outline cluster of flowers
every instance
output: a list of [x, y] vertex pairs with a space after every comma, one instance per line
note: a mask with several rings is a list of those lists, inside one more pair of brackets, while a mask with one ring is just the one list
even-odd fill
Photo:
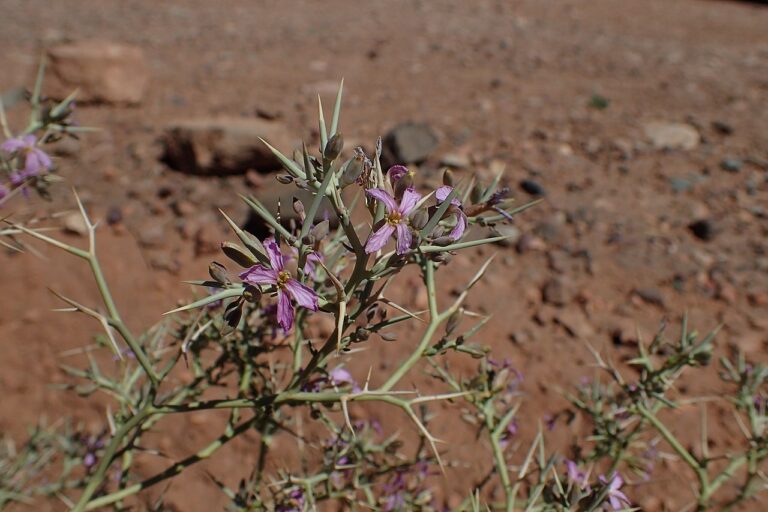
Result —
[[29, 179], [37, 177], [49, 171], [53, 165], [50, 156], [39, 147], [37, 138], [33, 133], [8, 139], [0, 145], [0, 149], [4, 152], [8, 162], [17, 164], [8, 166], [7, 172], [8, 180], [7, 184], [0, 182], [0, 202], [10, 193], [11, 189], [19, 187]]
[[613, 511], [620, 511], [630, 507], [631, 502], [627, 496], [620, 490], [624, 483], [623, 478], [616, 472], [612, 473], [609, 478], [604, 475], [598, 475], [599, 484], [593, 488], [589, 482], [590, 471], [585, 471], [579, 468], [576, 462], [570, 460], [566, 460], [567, 474], [567, 479], [571, 485], [573, 490], [579, 493], [578, 500], [591, 496], [594, 492], [599, 493], [604, 492], [609, 505]]
[[[394, 165], [387, 172], [388, 190], [383, 188], [370, 188], [365, 191], [370, 198], [383, 205], [385, 212], [384, 219], [369, 236], [365, 245], [366, 253], [371, 254], [382, 250], [391, 238], [396, 238], [396, 255], [404, 255], [413, 247], [414, 239], [413, 231], [424, 227], [429, 219], [427, 210], [419, 208], [424, 198], [413, 186], [413, 172], [401, 165]], [[319, 298], [317, 292], [294, 277], [286, 266], [287, 256], [283, 254], [275, 238], [270, 237], [263, 241], [270, 265], [259, 263], [239, 274], [240, 280], [250, 285], [262, 287], [274, 287], [277, 294], [277, 322], [284, 331], [290, 331], [295, 317], [295, 305], [317, 312]], [[445, 184], [434, 191], [437, 208], [450, 197], [450, 205], [445, 211], [444, 218], [454, 217], [454, 223], [448, 235], [441, 237], [443, 243], [452, 243], [461, 239], [468, 225], [468, 219], [459, 199], [452, 197], [453, 187]], [[322, 255], [313, 251], [308, 257], [303, 271], [310, 276], [314, 275], [315, 265], [322, 261]]]

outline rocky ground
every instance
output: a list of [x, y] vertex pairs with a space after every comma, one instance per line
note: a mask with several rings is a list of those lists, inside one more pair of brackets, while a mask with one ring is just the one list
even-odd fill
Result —
[[[47, 93], [53, 95], [79, 84], [78, 121], [102, 130], [56, 148], [53, 156], [63, 178], [78, 189], [95, 218], [103, 222], [100, 241], [107, 274], [131, 325], [144, 328], [191, 291], [179, 281], [202, 276], [220, 241], [229, 237], [216, 210], [220, 207], [245, 224], [249, 215], [236, 196], [244, 192], [275, 199], [274, 161], [251, 141], [259, 135], [288, 150], [301, 139], [316, 145], [316, 94], [330, 106], [341, 76], [347, 92], [341, 128], [349, 148], [359, 144], [370, 149], [378, 134], [388, 134], [391, 159], [417, 161], [423, 182], [435, 182], [443, 165], [453, 167], [459, 177], [506, 166], [505, 180], [521, 203], [539, 197], [543, 203], [519, 216], [507, 232], [515, 235], [509, 244], [455, 259], [455, 276], [468, 278], [488, 254], [498, 251], [493, 276], [472, 299], [471, 307], [496, 316], [484, 331], [484, 341], [525, 372], [520, 441], [528, 440], [538, 421], [565, 408], [562, 390], [595, 373], [585, 340], [616, 361], [631, 355], [638, 331], [649, 338], [664, 317], [677, 324], [684, 312], [701, 332], [723, 325], [718, 341], [720, 354], [736, 348], [763, 362], [768, 338], [768, 187], [768, 8], [753, 3], [696, 0], [624, 2], [600, 0], [351, 3], [334, 0], [323, 2], [187, 2], [5, 0], [0, 25], [0, 87], [12, 125], [22, 126], [21, 87], [30, 83], [42, 51], [51, 61]], [[69, 414], [97, 429], [104, 415], [101, 406], [66, 395], [50, 386], [66, 379], [55, 370], [70, 349], [86, 344], [98, 326], [50, 312], [57, 305], [45, 287], [95, 302], [85, 267], [44, 249], [42, 258], [4, 254], [0, 316], [1, 431], [18, 439], [43, 411], [50, 421]], [[236, 482], [256, 457], [246, 439], [171, 485], [166, 494], [178, 510], [215, 510], [225, 501], [204, 469]], [[649, 482], [635, 482], [627, 492], [645, 510], [679, 510], [689, 501], [688, 476], [679, 462], [665, 460]], [[216, 433], [218, 421], [192, 416], [157, 442], [170, 458], [187, 455]], [[14, 210], [19, 215], [62, 213], [68, 239], [78, 242], [79, 224], [66, 213], [74, 206], [67, 186], [59, 186], [50, 205], [33, 199]], [[470, 457], [471, 465], [448, 474], [454, 483], [484, 473], [489, 464], [470, 443], [449, 449], [448, 457]], [[372, 362], [382, 368], [397, 361], [401, 350], [396, 343], [377, 345], [351, 367], [364, 375]], [[729, 417], [717, 417], [711, 426], [713, 449], [726, 449], [736, 429]], [[563, 444], [586, 427], [558, 421], [552, 437]], [[721, 390], [713, 379], [686, 383], [686, 393], [718, 394]], [[684, 433], [696, 424], [699, 409], [681, 410], [673, 427]], [[424, 298], [402, 290], [405, 301], [417, 306]], [[457, 487], [451, 501], [469, 490]]]

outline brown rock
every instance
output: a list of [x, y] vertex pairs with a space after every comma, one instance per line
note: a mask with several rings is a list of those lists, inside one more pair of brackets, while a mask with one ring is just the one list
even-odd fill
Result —
[[569, 335], [576, 338], [587, 339], [594, 335], [595, 332], [589, 321], [583, 313], [579, 309], [571, 308], [558, 313], [555, 319], [556, 322], [565, 328]]
[[545, 302], [560, 307], [564, 306], [573, 300], [574, 293], [573, 288], [567, 280], [561, 278], [548, 280], [542, 288], [542, 297]]
[[223, 237], [217, 225], [210, 223], [204, 223], [197, 231], [195, 235], [195, 256], [201, 256], [215, 254], [219, 253], [221, 244]]
[[149, 74], [142, 49], [138, 47], [106, 41], [81, 41], [58, 45], [49, 49], [47, 53], [50, 64], [48, 68], [45, 83], [46, 93], [52, 97], [62, 99], [78, 88], [77, 100], [83, 102], [98, 102], [124, 104], [137, 104], [142, 101], [149, 81]]
[[267, 172], [281, 168], [280, 162], [260, 139], [268, 141], [271, 145], [287, 155], [292, 153], [294, 141], [282, 124], [258, 119], [236, 118], [202, 118], [175, 122], [168, 126], [163, 137], [164, 161], [174, 169], [189, 174], [222, 175], [243, 174], [254, 169], [260, 172]]

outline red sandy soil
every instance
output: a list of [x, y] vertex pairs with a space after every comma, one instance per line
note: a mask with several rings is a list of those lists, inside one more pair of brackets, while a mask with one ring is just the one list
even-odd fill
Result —
[[[461, 285], [493, 251], [498, 251], [490, 279], [477, 289], [469, 306], [495, 316], [481, 337], [502, 358], [507, 357], [525, 374], [520, 440], [523, 447], [543, 417], [568, 407], [561, 393], [595, 372], [585, 339], [615, 361], [632, 354], [631, 346], [611, 342], [618, 328], [630, 339], [636, 327], [648, 338], [665, 316], [676, 324], [685, 311], [700, 332], [725, 324], [717, 339], [721, 354], [735, 347], [764, 362], [768, 327], [768, 169], [768, 7], [741, 2], [648, 0], [413, 2], [275, 2], [4, 0], [0, 22], [0, 92], [30, 83], [42, 48], [61, 39], [104, 39], [141, 46], [148, 58], [152, 83], [139, 107], [79, 105], [78, 120], [104, 130], [84, 137], [74, 155], [56, 157], [61, 175], [82, 194], [97, 220], [111, 208], [121, 208], [123, 225], [100, 229], [99, 247], [119, 305], [132, 328], [146, 328], [191, 291], [179, 281], [203, 277], [211, 255], [196, 255], [189, 226], [205, 225], [209, 239], [228, 238], [212, 215], [219, 206], [244, 217], [235, 192], [249, 190], [243, 177], [203, 179], [172, 172], [159, 161], [158, 139], [167, 121], [195, 116], [254, 116], [257, 110], [272, 112], [295, 136], [312, 139], [318, 91], [329, 106], [338, 80], [344, 76], [347, 90], [342, 129], [349, 144], [370, 143], [401, 120], [427, 121], [440, 135], [441, 143], [422, 175], [435, 181], [437, 163], [445, 153], [464, 153], [483, 176], [493, 159], [507, 164], [506, 179], [521, 202], [530, 199], [516, 184], [532, 177], [548, 191], [543, 204], [519, 216], [516, 225], [523, 234], [536, 237], [532, 249], [498, 248], [468, 252], [452, 261], [453, 272], [442, 276], [445, 290]], [[41, 414], [52, 420], [71, 415], [95, 431], [103, 426], [104, 402], [88, 402], [50, 386], [66, 379], [58, 370], [64, 351], [88, 344], [99, 325], [50, 311], [61, 304], [47, 291], [49, 287], [86, 303], [98, 303], [86, 268], [75, 259], [36, 245], [46, 257], [2, 254], [0, 310], [0, 432], [19, 440]], [[227, 501], [205, 472], [214, 473], [230, 486], [248, 475], [256, 456], [255, 436], [246, 436], [165, 487], [167, 502], [179, 510], [220, 510]], [[470, 483], [488, 470], [490, 459], [455, 422], [439, 423], [452, 413], [443, 410], [434, 425], [436, 436], [454, 439], [445, 456], [469, 464], [449, 471], [445, 495], [453, 502], [469, 493]], [[690, 501], [690, 475], [679, 461], [664, 461], [648, 482], [635, 482], [626, 492], [645, 510], [679, 510]], [[167, 434], [153, 437], [165, 455], [175, 460], [193, 452], [219, 433], [220, 418], [196, 415], [175, 419]], [[663, 151], [650, 146], [642, 126], [655, 120], [687, 123], [697, 129], [703, 141], [692, 150]], [[374, 380], [408, 351], [407, 339], [392, 344], [376, 343], [350, 366], [361, 379], [374, 364]], [[723, 450], [735, 443], [736, 428], [729, 416], [711, 414], [712, 451]], [[74, 206], [65, 184], [50, 204], [34, 199], [18, 207], [20, 214], [59, 212]], [[673, 430], [692, 442], [698, 437], [698, 407], [690, 406], [669, 418]], [[552, 435], [556, 447], [588, 432], [585, 424], [558, 422]], [[697, 240], [686, 227], [699, 218], [712, 219], [717, 232], [711, 241]], [[715, 378], [686, 382], [685, 393], [715, 395], [723, 391]], [[544, 302], [542, 290], [553, 279], [564, 287], [564, 305]], [[140, 247], [141, 233], [162, 226], [159, 247]], [[738, 173], [721, 171], [720, 162], [730, 156], [746, 162]], [[603, 110], [588, 105], [594, 93], [610, 100]], [[691, 190], [674, 192], [671, 179], [690, 180]], [[412, 428], [404, 418], [387, 424], [391, 430]], [[730, 125], [731, 135], [712, 128], [714, 121]], [[406, 303], [413, 305], [424, 299], [402, 291]], [[180, 215], [172, 206], [183, 199], [190, 203]], [[20, 112], [10, 111], [11, 122], [20, 122]]]

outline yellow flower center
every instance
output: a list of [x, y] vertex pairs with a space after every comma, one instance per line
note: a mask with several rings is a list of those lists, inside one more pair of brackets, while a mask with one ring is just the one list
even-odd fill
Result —
[[393, 211], [387, 215], [386, 220], [387, 223], [392, 226], [397, 226], [402, 220], [402, 214], [398, 211]]
[[281, 289], [285, 288], [286, 283], [291, 279], [291, 274], [287, 271], [282, 271], [278, 273], [277, 282], [277, 287]]

